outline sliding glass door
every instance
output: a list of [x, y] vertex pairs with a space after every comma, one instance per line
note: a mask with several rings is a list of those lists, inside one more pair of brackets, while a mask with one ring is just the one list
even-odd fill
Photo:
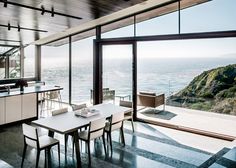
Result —
[[111, 45], [102, 45], [102, 49], [103, 67], [102, 71], [103, 87], [102, 91], [103, 95], [103, 102], [113, 103], [115, 104], [119, 104], [120, 100], [132, 101], [133, 89], [132, 65], [133, 61], [133, 44], [115, 44]]

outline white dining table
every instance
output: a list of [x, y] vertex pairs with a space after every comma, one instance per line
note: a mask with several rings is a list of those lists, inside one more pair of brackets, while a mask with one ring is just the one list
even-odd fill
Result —
[[130, 108], [119, 106], [112, 104], [100, 104], [89, 107], [89, 109], [94, 109], [99, 112], [98, 114], [87, 118], [75, 115], [75, 111], [65, 113], [45, 118], [41, 118], [31, 122], [34, 124], [41, 127], [45, 128], [49, 130], [49, 136], [53, 137], [55, 132], [66, 135], [71, 134], [74, 136], [75, 140], [75, 149], [76, 153], [77, 167], [81, 167], [80, 146], [79, 148], [78, 137], [78, 129], [82, 128], [89, 125], [90, 122], [101, 118], [109, 118], [112, 114], [117, 113], [127, 113], [131, 111], [132, 109]]

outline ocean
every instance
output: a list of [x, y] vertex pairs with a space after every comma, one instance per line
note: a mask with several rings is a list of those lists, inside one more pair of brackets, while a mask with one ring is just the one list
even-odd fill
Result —
[[[137, 83], [138, 91], [147, 91], [159, 93], [165, 93], [167, 97], [179, 91], [187, 86], [191, 81], [195, 77], [204, 71], [223, 66], [236, 63], [236, 55], [235, 57], [197, 58], [168, 58], [164, 59], [152, 58], [146, 58], [138, 59], [137, 70]], [[103, 87], [106, 88], [114, 89], [117, 95], [132, 95], [132, 61], [128, 59], [104, 59], [103, 66]], [[73, 63], [72, 68], [72, 103], [78, 103], [90, 100], [90, 91], [93, 86], [93, 66], [92, 61], [84, 61]], [[63, 87], [62, 96], [63, 101], [67, 101], [68, 103], [69, 95], [68, 83], [69, 77], [68, 64], [62, 64], [58, 65], [56, 64], [53, 66], [47, 66], [43, 67], [42, 76], [42, 80], [46, 82], [46, 84], [53, 85], [58, 85]]]

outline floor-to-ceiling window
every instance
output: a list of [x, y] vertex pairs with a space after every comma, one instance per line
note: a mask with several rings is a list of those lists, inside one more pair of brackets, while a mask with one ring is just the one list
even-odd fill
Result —
[[[132, 68], [133, 52], [133, 48], [132, 44], [126, 44], [121, 42], [120, 44], [108, 44], [102, 46], [102, 56], [103, 60], [102, 61], [103, 67], [102, 71], [103, 87], [103, 102], [109, 102], [119, 104], [120, 100], [132, 101], [132, 94], [133, 96], [132, 90], [133, 86], [132, 79]], [[130, 37], [134, 37], [135, 33], [134, 24], [135, 18], [132, 16], [101, 27], [102, 34], [101, 37], [104, 38], [109, 38]], [[113, 31], [107, 31], [111, 29]]]
[[[154, 92], [158, 94], [165, 94], [167, 105], [193, 109], [202, 111], [236, 115], [235, 110], [235, 98], [234, 94], [235, 90], [236, 62], [236, 51], [235, 46], [236, 42], [236, 38], [221, 38], [219, 39], [185, 40], [163, 41], [138, 42], [138, 91]], [[146, 113], [142, 113], [147, 116], [159, 117], [150, 111]], [[173, 115], [175, 112], [174, 108], [166, 109], [170, 112], [172, 109]]]
[[63, 89], [61, 92], [62, 101], [67, 102], [69, 101], [69, 43], [69, 39], [67, 38], [47, 45], [42, 46], [41, 61], [42, 59], [42, 73], [41, 71], [42, 77], [42, 81], [44, 81], [46, 85], [59, 86], [63, 87]]
[[[94, 36], [80, 40], [80, 36], [81, 37], [86, 34], [82, 33], [74, 36], [72, 36], [72, 47], [72, 104], [88, 103], [92, 102], [91, 92], [93, 88], [93, 41], [96, 37]], [[91, 30], [90, 33], [95, 35], [95, 30]], [[75, 39], [79, 38], [79, 41]]]
[[[102, 55], [103, 59], [103, 74], [102, 72], [103, 78], [103, 102], [109, 101], [110, 102], [115, 103], [119, 103], [120, 100], [126, 100], [131, 101], [132, 99], [132, 67], [133, 51], [132, 44], [123, 44], [121, 45], [103, 45], [102, 51], [103, 51]], [[113, 52], [117, 50], [118, 52]]]
[[[214, 0], [191, 7], [185, 9], [186, 1], [181, 1], [180, 5], [181, 10], [177, 11], [179, 3], [175, 3], [171, 8], [162, 8], [162, 10], [154, 10], [146, 13], [151, 19], [146, 21], [142, 18], [149, 18], [143, 13], [136, 16], [136, 36], [145, 36], [147, 37], [130, 38], [111, 39], [110, 42], [122, 43], [127, 39], [138, 42], [137, 49], [137, 79], [137, 91], [152, 92], [157, 95], [161, 94], [165, 95], [166, 108], [164, 110], [162, 105], [155, 110], [148, 108], [146, 113], [144, 110], [139, 111], [138, 118], [158, 121], [167, 124], [181, 125], [190, 128], [215, 132], [217, 130], [214, 124], [218, 121], [212, 119], [223, 116], [218, 114], [227, 114], [236, 115], [235, 110], [235, 99], [236, 55], [235, 48], [236, 42], [234, 36], [236, 35], [229, 36], [229, 31], [234, 30], [235, 32], [236, 24], [234, 21], [235, 15], [235, 11], [232, 6], [235, 6], [235, 1], [230, 0], [226, 1]], [[110, 65], [103, 58], [103, 84], [113, 82], [115, 78], [107, 77], [107, 82], [104, 74], [105, 64]], [[111, 55], [115, 55], [122, 52], [118, 46], [112, 49]], [[123, 37], [118, 34], [113, 36], [111, 30], [106, 38]], [[111, 67], [117, 70], [121, 67], [115, 67], [117, 61], [113, 58], [114, 65]], [[209, 120], [214, 121], [209, 124], [209, 129], [204, 128]], [[165, 13], [165, 9], [173, 9], [172, 13]], [[179, 34], [183, 34], [188, 38], [188, 40], [184, 40]], [[219, 34], [222, 34], [221, 38], [216, 38]], [[109, 43], [108, 38], [103, 42]], [[209, 15], [204, 12], [210, 10]], [[215, 31], [223, 31], [216, 33], [212, 33]], [[195, 33], [195, 37], [194, 34], [184, 34], [185, 33]], [[103, 50], [103, 56], [107, 54]], [[163, 35], [161, 36], [154, 36], [155, 35]], [[233, 117], [228, 115], [227, 117]]]

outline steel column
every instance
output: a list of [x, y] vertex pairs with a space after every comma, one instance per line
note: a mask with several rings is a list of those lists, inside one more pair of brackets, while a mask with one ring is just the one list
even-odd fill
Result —
[[96, 41], [101, 39], [101, 27], [99, 26], [97, 27], [96, 28], [96, 40], [94, 40], [94, 45], [93, 43], [94, 48], [93, 53], [94, 51], [93, 58], [93, 104], [97, 104], [102, 103], [102, 69], [102, 48], [101, 44]]
[[24, 48], [22, 45], [20, 48], [20, 76], [21, 78], [24, 77], [24, 61], [25, 63], [24, 58], [25, 58], [24, 55]]
[[35, 77], [37, 81], [41, 81], [41, 45], [36, 45], [35, 48]]
[[72, 102], [72, 38], [73, 37], [69, 36], [69, 104], [73, 103]]
[[133, 42], [132, 46], [133, 52], [133, 57], [132, 70], [133, 76], [132, 74], [133, 80], [133, 84], [132, 82], [133, 88], [133, 101], [132, 99], [133, 105], [133, 119], [136, 120], [137, 118], [137, 42]]

